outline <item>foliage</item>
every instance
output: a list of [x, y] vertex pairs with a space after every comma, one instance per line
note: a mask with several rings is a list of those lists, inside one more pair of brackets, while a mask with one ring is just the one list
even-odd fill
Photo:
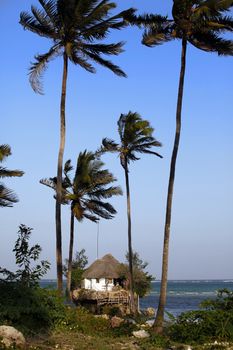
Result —
[[119, 154], [121, 164], [124, 169], [127, 169], [128, 164], [132, 161], [139, 160], [138, 154], [141, 153], [153, 154], [161, 158], [163, 157], [156, 152], [151, 150], [152, 147], [160, 147], [161, 143], [155, 139], [152, 135], [154, 129], [150, 125], [150, 124], [147, 120], [143, 120], [141, 116], [138, 113], [129, 111], [127, 114], [121, 114], [121, 115], [118, 121], [118, 131], [120, 138], [120, 143], [118, 144], [113, 140], [106, 138], [102, 139], [102, 146], [99, 151], [101, 153], [108, 152], [115, 153]]
[[210, 340], [233, 340], [233, 291], [225, 289], [219, 291], [216, 299], [204, 301], [201, 305], [201, 309], [196, 311], [183, 312], [170, 327], [168, 330], [170, 337], [174, 340], [184, 342], [202, 342]]
[[64, 318], [65, 305], [62, 299], [56, 291], [50, 291], [36, 287], [29, 287], [17, 282], [8, 282], [0, 281], [0, 323], [2, 324], [11, 325], [26, 333], [26, 334], [40, 331], [41, 330], [48, 330], [53, 327]]
[[105, 44], [101, 41], [106, 38], [111, 29], [122, 29], [127, 23], [121, 18], [128, 13], [133, 13], [132, 9], [127, 10], [113, 16], [110, 15], [111, 11], [116, 8], [116, 4], [107, 0], [103, 1], [93, 0], [88, 1], [84, 0], [77, 1], [57, 0], [41, 0], [40, 3], [43, 9], [39, 9], [34, 6], [32, 8], [32, 14], [25, 12], [20, 13], [20, 23], [24, 28], [52, 41], [52, 45], [47, 53], [40, 54], [35, 57], [36, 61], [30, 68], [30, 83], [35, 91], [41, 93], [43, 91], [40, 79], [48, 64], [51, 60], [59, 56], [66, 56], [73, 64], [78, 65], [91, 73], [95, 73], [95, 69], [92, 64], [92, 61], [109, 69], [119, 76], [126, 76], [124, 72], [117, 66], [110, 61], [102, 57], [102, 55], [119, 55], [122, 51], [123, 42], [119, 42], [114, 44]]
[[[148, 265], [149, 264], [140, 259], [138, 252], [133, 252], [133, 264], [134, 286], [134, 290], [140, 298], [144, 296], [150, 291], [151, 287], [151, 282], [153, 278], [153, 276], [148, 273], [149, 272], [144, 271]], [[129, 268], [128, 264], [121, 264], [120, 271], [121, 278], [127, 280], [129, 277]], [[127, 262], [129, 262], [129, 255], [127, 252], [126, 257]]]
[[[111, 186], [109, 185], [117, 180], [107, 169], [102, 169], [104, 163], [98, 159], [94, 153], [86, 151], [80, 153], [77, 160], [77, 165], [73, 181], [70, 176], [70, 172], [73, 168], [69, 159], [66, 163], [65, 162], [63, 184], [63, 204], [71, 203], [71, 208], [76, 220], [81, 221], [85, 218], [97, 223], [100, 217], [107, 219], [112, 219], [114, 214], [117, 213], [111, 204], [103, 201], [103, 200], [111, 197], [115, 195], [121, 195], [122, 191], [119, 186]], [[56, 190], [57, 177], [39, 180], [41, 183], [55, 190]]]
[[[82, 251], [76, 252], [75, 257], [72, 262], [72, 266], [71, 285], [71, 289], [81, 288], [82, 275], [86, 266], [87, 266], [88, 262], [88, 258], [85, 254], [85, 249], [80, 250]], [[63, 272], [66, 277], [67, 277], [68, 265], [68, 259], [66, 259], [63, 268]]]
[[112, 205], [104, 200], [116, 195], [121, 195], [122, 191], [119, 186], [111, 186], [112, 183], [116, 181], [116, 179], [107, 169], [103, 169], [104, 163], [98, 159], [94, 153], [86, 151], [80, 153], [77, 160], [77, 165], [73, 181], [70, 185], [71, 190], [65, 195], [65, 199], [71, 202], [72, 211], [75, 217], [78, 221], [82, 221], [85, 218], [97, 223], [100, 217], [106, 219], [112, 219], [116, 212]]
[[42, 248], [37, 244], [31, 247], [29, 245], [29, 241], [32, 230], [33, 229], [22, 224], [19, 227], [18, 235], [13, 252], [15, 252], [16, 263], [19, 268], [15, 273], [9, 271], [5, 269], [0, 268], [0, 272], [5, 276], [4, 281], [19, 282], [25, 286], [34, 286], [38, 285], [40, 278], [45, 275], [50, 267], [50, 262], [43, 260], [34, 267], [31, 266], [31, 261], [38, 261]]
[[148, 14], [140, 16], [137, 16], [131, 13], [126, 13], [125, 19], [133, 25], [144, 26], [145, 28], [143, 35], [142, 43], [148, 47], [152, 47], [177, 39], [183, 39], [185, 40], [198, 49], [208, 52], [216, 52], [220, 55], [233, 55], [232, 44], [232, 40], [225, 39], [221, 34], [227, 31], [232, 31], [233, 27], [233, 17], [224, 14], [232, 8], [232, 1], [225, 0], [221, 1], [202, 1], [196, 0], [192, 1], [186, 0], [174, 0], [173, 3], [172, 13], [173, 17], [172, 19], [155, 14]]
[[[8, 188], [2, 183], [0, 183], [0, 207], [12, 207], [14, 203], [18, 202], [18, 199], [16, 195], [12, 190]], [[23, 171], [17, 170], [8, 170], [7, 168], [0, 166], [0, 178], [11, 177], [21, 177], [24, 173]], [[9, 145], [0, 145], [0, 163], [2, 163], [7, 157], [11, 155], [11, 149]]]

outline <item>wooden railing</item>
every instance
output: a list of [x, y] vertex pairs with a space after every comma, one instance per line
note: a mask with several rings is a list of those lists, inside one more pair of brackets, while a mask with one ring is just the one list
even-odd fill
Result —
[[129, 296], [125, 296], [117, 295], [119, 296], [114, 296], [110, 294], [110, 295], [107, 296], [109, 297], [105, 297], [97, 296], [97, 305], [110, 304], [124, 304], [128, 305], [129, 303]]

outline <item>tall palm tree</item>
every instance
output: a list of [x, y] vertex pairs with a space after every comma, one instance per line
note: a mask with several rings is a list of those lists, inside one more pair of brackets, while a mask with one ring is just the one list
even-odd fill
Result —
[[160, 147], [161, 143], [152, 136], [153, 129], [147, 120], [143, 120], [139, 114], [130, 111], [127, 115], [122, 113], [118, 121], [118, 131], [120, 138], [120, 142], [119, 144], [110, 139], [106, 138], [102, 139], [102, 146], [99, 153], [108, 152], [118, 153], [120, 158], [120, 163], [124, 170], [126, 186], [127, 204], [128, 233], [128, 243], [129, 265], [129, 280], [131, 300], [131, 309], [132, 313], [136, 313], [136, 309], [134, 299], [134, 290], [133, 267], [132, 233], [131, 232], [131, 206], [130, 195], [129, 174], [129, 170], [128, 168], [130, 161], [135, 161], [140, 159], [137, 155], [140, 153], [152, 154], [162, 158], [160, 154], [151, 150], [152, 147]]
[[121, 17], [128, 12], [133, 12], [130, 9], [113, 16], [110, 15], [111, 10], [115, 8], [116, 4], [107, 0], [38, 0], [42, 9], [31, 6], [31, 14], [23, 11], [20, 15], [20, 24], [26, 29], [48, 39], [52, 40], [52, 45], [46, 53], [35, 56], [35, 63], [32, 64], [29, 75], [31, 85], [35, 92], [42, 93], [43, 89], [40, 79], [48, 64], [51, 60], [59, 56], [63, 56], [63, 68], [62, 85], [60, 107], [60, 144], [59, 148], [57, 169], [56, 208], [56, 250], [57, 272], [58, 289], [62, 291], [62, 245], [61, 222], [62, 180], [63, 157], [65, 144], [65, 118], [66, 90], [68, 71], [68, 65], [69, 61], [74, 64], [80, 66], [89, 72], [95, 73], [95, 69], [91, 62], [99, 64], [109, 69], [118, 76], [126, 76], [124, 72], [117, 66], [110, 61], [102, 57], [102, 54], [107, 55], [117, 55], [122, 52], [123, 43], [119, 42], [114, 44], [105, 44], [99, 41], [105, 39], [111, 29], [121, 29], [125, 24]]
[[181, 64], [178, 93], [176, 115], [176, 126], [175, 137], [170, 166], [170, 173], [168, 187], [166, 213], [164, 233], [164, 240], [162, 268], [161, 286], [159, 304], [156, 317], [153, 328], [156, 333], [162, 333], [163, 329], [164, 313], [166, 301], [169, 250], [169, 246], [172, 206], [174, 182], [175, 178], [176, 162], [180, 138], [181, 126], [181, 119], [183, 96], [186, 61], [186, 52], [188, 43], [199, 49], [209, 52], [215, 52], [221, 55], [233, 55], [233, 41], [222, 38], [221, 34], [233, 30], [233, 18], [224, 14], [233, 6], [233, 1], [225, 0], [173, 0], [172, 19], [158, 15], [147, 15], [141, 16], [129, 15], [126, 19], [132, 24], [140, 26], [144, 25], [146, 27], [143, 36], [142, 43], [147, 46], [152, 47], [172, 40], [181, 39]]
[[[70, 238], [68, 263], [67, 280], [67, 294], [70, 295], [73, 253], [74, 231], [74, 217], [80, 222], [84, 219], [90, 220], [93, 222], [98, 222], [100, 217], [106, 219], [112, 219], [116, 213], [116, 211], [112, 205], [104, 200], [116, 195], [122, 195], [122, 191], [120, 187], [110, 185], [117, 180], [107, 169], [102, 169], [104, 164], [103, 162], [96, 158], [95, 153], [84, 151], [79, 154], [74, 178], [72, 181], [69, 172], [73, 169], [69, 161], [67, 161], [64, 169], [65, 176], [63, 180], [63, 203], [69, 202], [71, 207], [70, 228]], [[56, 178], [51, 179], [44, 179], [40, 182], [56, 190]]]
[[[0, 207], [12, 207], [14, 203], [18, 202], [18, 198], [14, 192], [10, 189], [6, 187], [3, 183], [0, 183]], [[7, 168], [0, 166], [0, 178], [11, 177], [21, 177], [24, 173], [23, 171], [17, 170], [8, 170]], [[9, 145], [3, 144], [4, 145], [0, 145], [0, 163], [2, 163], [7, 157], [11, 155], [11, 149]]]

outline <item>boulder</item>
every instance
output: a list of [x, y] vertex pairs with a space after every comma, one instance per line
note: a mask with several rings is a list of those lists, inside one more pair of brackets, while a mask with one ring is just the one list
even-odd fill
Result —
[[150, 307], [149, 307], [145, 310], [145, 314], [149, 317], [151, 317], [155, 316], [155, 314], [156, 310], [154, 308]]
[[120, 327], [120, 326], [124, 321], [125, 320], [119, 317], [115, 316], [111, 318], [111, 326], [112, 328], [116, 328]]
[[94, 315], [95, 318], [101, 318], [107, 320], [109, 320], [109, 315], [105, 314], [100, 314], [102, 315]]
[[132, 332], [133, 336], [137, 338], [140, 338], [141, 339], [150, 337], [150, 335], [147, 331], [143, 330], [138, 330], [140, 331], [136, 331]]
[[0, 327], [0, 333], [1, 343], [6, 347], [16, 346], [20, 348], [24, 348], [26, 343], [25, 339], [23, 335], [23, 334], [13, 327], [9, 326], [3, 326], [5, 325], [1, 326]]

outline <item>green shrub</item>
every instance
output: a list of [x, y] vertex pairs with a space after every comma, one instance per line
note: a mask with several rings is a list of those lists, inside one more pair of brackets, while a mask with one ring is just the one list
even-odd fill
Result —
[[169, 334], [173, 340], [183, 342], [196, 342], [200, 343], [214, 339], [233, 341], [233, 292], [225, 289], [219, 291], [216, 299], [204, 301], [201, 305], [202, 309], [201, 310], [185, 312], [180, 315], [176, 320], [168, 329]]
[[56, 291], [51, 291], [39, 288], [32, 288], [16, 282], [0, 282], [0, 323], [14, 326], [27, 334], [35, 331], [44, 330], [48, 330], [53, 327], [64, 318], [65, 308], [64, 302], [59, 296]]

